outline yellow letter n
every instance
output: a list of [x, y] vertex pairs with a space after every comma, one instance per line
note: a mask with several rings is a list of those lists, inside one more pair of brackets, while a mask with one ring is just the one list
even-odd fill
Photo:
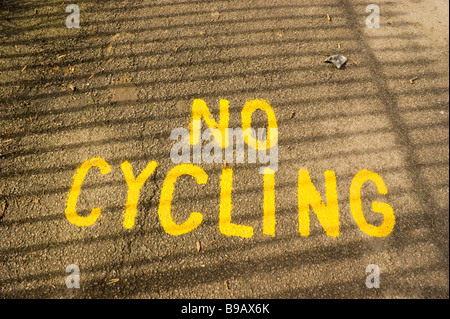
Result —
[[213, 117], [207, 106], [205, 101], [199, 99], [193, 100], [192, 116], [192, 120], [190, 126], [190, 141], [191, 145], [196, 145], [199, 143], [201, 134], [201, 121], [203, 116], [206, 123], [211, 130], [216, 142], [220, 145], [223, 149], [228, 147], [228, 142], [229, 108], [229, 101], [225, 100], [220, 100], [220, 116], [219, 123], [216, 122]]
[[310, 205], [328, 236], [335, 237], [339, 237], [339, 216], [338, 201], [336, 181], [336, 177], [334, 172], [330, 171], [325, 171], [325, 179], [326, 191], [327, 205], [324, 204], [320, 195], [311, 181], [308, 171], [304, 170], [299, 170], [298, 193], [299, 225], [299, 231], [301, 235], [307, 237], [310, 233]]

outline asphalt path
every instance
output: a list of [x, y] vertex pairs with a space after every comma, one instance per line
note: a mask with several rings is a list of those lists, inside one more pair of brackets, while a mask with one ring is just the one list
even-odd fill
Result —
[[[368, 28], [366, 7], [372, 3], [359, 0], [178, 0], [72, 1], [80, 8], [80, 28], [66, 28], [68, 2], [4, 0], [0, 8], [0, 298], [442, 298], [449, 298], [449, 188], [448, 1], [386, 0], [373, 1], [380, 9], [380, 28]], [[174, 187], [170, 217], [180, 226], [196, 211], [203, 215], [201, 225], [178, 237], [163, 227], [159, 213], [166, 178], [177, 164], [170, 158], [172, 130], [189, 127], [194, 99], [203, 100], [218, 123], [220, 99], [229, 101], [229, 128], [241, 128], [242, 110], [248, 101], [265, 100], [274, 111], [278, 129], [278, 170], [274, 176], [275, 233], [265, 232], [265, 182], [258, 163], [198, 163], [209, 179], [203, 185], [190, 175], [179, 176]], [[325, 172], [335, 173], [339, 219], [339, 236], [329, 236], [314, 211], [310, 210], [310, 236], [299, 233], [299, 172], [306, 172], [324, 203], [332, 202], [325, 185]], [[371, 171], [381, 178], [388, 192], [382, 195], [373, 182], [364, 183], [361, 192], [364, 221], [379, 228], [389, 218], [373, 211], [372, 202], [382, 202], [393, 208], [395, 227], [383, 237], [370, 236], [358, 223], [350, 204], [353, 179], [362, 171]], [[103, 176], [97, 168], [89, 169], [76, 202], [76, 214], [87, 217], [95, 207], [102, 210], [94, 224], [82, 228], [69, 220], [66, 213], [77, 170], [92, 158], [104, 159], [111, 171]], [[128, 190], [122, 167], [127, 160], [136, 178], [153, 160], [158, 164], [140, 190], [133, 228], [124, 226]], [[223, 172], [232, 172], [232, 223], [252, 228], [252, 236], [228, 236], [220, 226]], [[380, 271], [379, 289], [366, 286], [368, 265], [377, 265]], [[255, 128], [268, 128], [266, 112], [254, 111], [251, 126]], [[349, 58], [342, 70], [323, 61], [336, 53]], [[79, 270], [79, 288], [68, 288], [75, 270]]]

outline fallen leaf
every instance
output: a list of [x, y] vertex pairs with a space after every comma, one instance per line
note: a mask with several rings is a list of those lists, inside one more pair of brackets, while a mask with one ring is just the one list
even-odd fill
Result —
[[19, 220], [16, 224], [15, 222], [14, 226], [18, 226], [22, 224], [26, 221], [26, 219], [23, 219]]
[[7, 205], [7, 201], [5, 199], [2, 203], [2, 211], [0, 213], [0, 219], [3, 217], [6, 210]]
[[117, 278], [109, 280], [106, 284], [109, 285], [115, 284], [115, 283], [119, 282], [120, 279]]
[[197, 241], [196, 246], [198, 253], [201, 249], [201, 245], [200, 241]]
[[415, 77], [409, 80], [410, 84], [414, 84], [416, 80], [420, 79], [417, 77]]
[[327, 20], [330, 21], [331, 21], [331, 17], [327, 12]]
[[359, 66], [359, 63], [357, 62], [353, 59], [351, 59], [353, 63], [357, 66]]
[[211, 16], [216, 19], [218, 19], [220, 15], [220, 12], [219, 11], [215, 11], [211, 13]]
[[227, 290], [230, 290], [230, 287], [228, 282], [227, 279], [224, 283]]
[[328, 63], [332, 63], [339, 69], [340, 69], [346, 64], [347, 60], [348, 59], [344, 56], [337, 54], [332, 56], [331, 56], [324, 61], [324, 62]]
[[0, 140], [0, 145], [9, 143], [13, 141], [13, 139], [9, 139], [1, 141]]
[[32, 203], [39, 204], [39, 199], [34, 199], [36, 200], [31, 200], [24, 205], [23, 207], [26, 207]]
[[291, 119], [295, 116], [295, 112], [292, 112], [289, 117]]
[[424, 166], [427, 164], [422, 163], [418, 163], [414, 165], [417, 167]]
[[21, 71], [21, 73], [24, 72], [27, 67], [27, 65], [25, 65]]
[[120, 35], [120, 33], [116, 33], [115, 35], [111, 37], [110, 42], [110, 43], [115, 41]]

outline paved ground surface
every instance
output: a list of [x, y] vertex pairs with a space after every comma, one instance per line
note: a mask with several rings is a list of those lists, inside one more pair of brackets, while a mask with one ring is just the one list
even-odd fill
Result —
[[[381, 9], [381, 28], [369, 29], [365, 26], [367, 2], [359, 0], [213, 0], [76, 1], [81, 10], [81, 29], [65, 28], [67, 1], [2, 1], [0, 9], [0, 237], [0, 298], [369, 298], [448, 298], [449, 155], [448, 1], [386, 0], [374, 1]], [[182, 223], [193, 210], [203, 212], [204, 222], [193, 232], [177, 237], [166, 234], [160, 224], [157, 213], [163, 180], [174, 164], [170, 161], [170, 132], [177, 127], [187, 127], [193, 98], [204, 99], [217, 117], [219, 98], [231, 101], [231, 127], [240, 127], [240, 112], [246, 100], [259, 99], [270, 101], [278, 120], [280, 141], [279, 170], [276, 175], [276, 237], [262, 235], [263, 183], [255, 165], [229, 165], [234, 169], [233, 221], [255, 227], [253, 239], [231, 238], [221, 234], [218, 226], [221, 165], [201, 164], [210, 177], [207, 184], [199, 187], [192, 178], [182, 177], [176, 185], [173, 207], [174, 220]], [[341, 231], [339, 238], [328, 238], [315, 216], [311, 218], [311, 235], [306, 238], [298, 234], [297, 183], [299, 169], [308, 169], [318, 190], [324, 195], [324, 171], [336, 172], [340, 207]], [[394, 231], [386, 238], [372, 238], [361, 232], [349, 211], [349, 189], [353, 176], [364, 168], [376, 172], [384, 179], [390, 193], [382, 197], [372, 185], [362, 188], [367, 221], [381, 223], [380, 215], [370, 211], [370, 203], [377, 199], [393, 206], [397, 220]], [[85, 215], [94, 207], [102, 207], [102, 217], [91, 227], [79, 228], [68, 222], [64, 213], [75, 169], [91, 157], [102, 157], [112, 166], [112, 172], [104, 177], [94, 170], [87, 176], [76, 208]], [[141, 192], [135, 229], [127, 230], [121, 225], [127, 187], [119, 165], [127, 159], [137, 175], [152, 159], [160, 164]], [[371, 263], [381, 267], [381, 289], [367, 289], [365, 269]], [[66, 265], [77, 264], [81, 272], [81, 289], [66, 289]], [[340, 52], [351, 58], [343, 71], [322, 62], [329, 55]], [[263, 125], [265, 117], [255, 113], [254, 126]]]

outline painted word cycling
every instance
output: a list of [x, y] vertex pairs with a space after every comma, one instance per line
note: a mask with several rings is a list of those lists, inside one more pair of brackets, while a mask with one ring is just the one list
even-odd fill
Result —
[[[298, 170], [298, 230], [301, 236], [310, 236], [310, 213], [311, 207], [328, 236], [338, 237], [340, 233], [340, 214], [338, 204], [338, 197], [336, 175], [333, 171], [325, 171], [326, 205], [313, 183], [307, 170]], [[350, 186], [350, 210], [355, 221], [361, 231], [372, 237], [386, 237], [393, 231], [395, 223], [394, 211], [389, 204], [380, 202], [372, 202], [372, 210], [383, 215], [384, 221], [378, 226], [368, 223], [365, 218], [362, 206], [361, 191], [365, 183], [370, 182], [375, 184], [380, 194], [385, 195], [389, 192], [381, 176], [368, 170], [362, 170], [355, 175]], [[203, 214], [196, 212], [192, 212], [188, 220], [181, 224], [177, 224], [172, 217], [172, 200], [176, 182], [178, 178], [184, 175], [192, 176], [200, 186], [208, 183], [208, 175], [201, 167], [191, 164], [180, 164], [171, 169], [167, 174], [162, 185], [161, 194], [158, 211], [159, 220], [165, 232], [174, 236], [182, 235], [192, 231], [201, 225], [203, 218]], [[79, 197], [84, 179], [91, 168], [97, 167], [102, 175], [109, 174], [113, 168], [102, 158], [94, 158], [87, 161], [80, 166], [73, 178], [73, 183], [68, 198], [65, 213], [67, 220], [76, 226], [83, 227], [91, 226], [97, 221], [101, 214], [101, 208], [93, 208], [89, 216], [82, 216], [77, 213], [76, 205]], [[253, 227], [232, 223], [232, 202], [233, 168], [223, 168], [220, 180], [219, 228], [221, 233], [227, 236], [249, 238], [253, 237]], [[120, 165], [128, 188], [127, 199], [123, 216], [123, 224], [125, 228], [130, 229], [134, 227], [137, 214], [137, 207], [142, 187], [156, 169], [158, 163], [153, 161], [136, 177], [133, 172], [132, 165], [126, 160]], [[269, 168], [265, 168], [263, 176], [263, 235], [275, 236], [276, 221], [275, 214], [275, 173]]]

